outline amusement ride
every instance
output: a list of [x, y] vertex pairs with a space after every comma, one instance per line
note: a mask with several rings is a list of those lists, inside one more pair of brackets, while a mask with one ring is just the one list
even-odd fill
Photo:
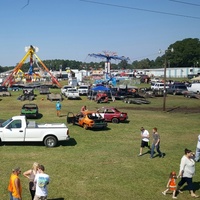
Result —
[[[25, 82], [33, 82], [37, 80], [41, 80], [43, 78], [42, 75], [43, 74], [49, 74], [50, 77], [53, 84], [55, 84], [59, 87], [61, 87], [60, 83], [57, 80], [52, 74], [42, 61], [37, 55], [37, 54], [35, 53], [39, 51], [38, 47], [35, 47], [31, 45], [27, 47], [25, 47], [26, 54], [12, 71], [6, 78], [2, 84], [4, 86], [11, 86], [17, 82], [17, 78], [19, 80], [25, 80]], [[22, 66], [29, 56], [30, 58], [30, 65], [29, 69], [27, 73], [23, 73], [21, 69], [22, 67]], [[40, 73], [36, 73], [33, 68], [34, 60], [37, 66], [40, 71]], [[39, 66], [38, 62], [40, 63], [42, 67]]]

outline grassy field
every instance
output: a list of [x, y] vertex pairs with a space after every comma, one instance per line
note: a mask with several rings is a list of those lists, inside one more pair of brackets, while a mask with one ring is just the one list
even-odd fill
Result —
[[[0, 146], [1, 163], [0, 200], [8, 200], [7, 186], [12, 167], [20, 166], [23, 171], [27, 170], [32, 166], [33, 162], [38, 162], [42, 164], [46, 167], [46, 172], [50, 175], [51, 181], [49, 185], [48, 200], [84, 200], [88, 199], [103, 200], [118, 200], [125, 199], [148, 200], [165, 199], [172, 198], [172, 195], [163, 196], [161, 192], [165, 189], [168, 179], [168, 175], [172, 170], [178, 173], [180, 161], [186, 147], [195, 151], [199, 129], [199, 121], [200, 117], [199, 112], [191, 112], [189, 108], [199, 109], [200, 103], [198, 99], [188, 99], [181, 96], [174, 96], [168, 95], [166, 103], [166, 110], [180, 107], [170, 112], [163, 112], [162, 107], [163, 99], [160, 97], [150, 99], [151, 104], [145, 105], [126, 104], [121, 101], [110, 102], [109, 106], [115, 106], [120, 110], [128, 113], [130, 123], [108, 124], [108, 130], [99, 131], [85, 130], [79, 126], [68, 125], [70, 132], [71, 140], [67, 142], [63, 142], [60, 146], [53, 148], [47, 148], [41, 144], [8, 144]], [[45, 95], [43, 96], [36, 91], [36, 98], [33, 102], [39, 106], [39, 111], [43, 116], [37, 122], [66, 122], [66, 116], [68, 112], [78, 113], [83, 104], [93, 110], [102, 106], [107, 106], [107, 104], [98, 104], [84, 97], [79, 101], [68, 100], [64, 99], [62, 103], [62, 110], [60, 119], [56, 116], [55, 103], [47, 100]], [[151, 133], [153, 127], [157, 127], [161, 137], [161, 150], [166, 154], [165, 158], [156, 157], [153, 159], [149, 159], [149, 153], [141, 157], [137, 157], [141, 141], [140, 136], [140, 127], [143, 126]], [[15, 115], [19, 115], [22, 106], [25, 102], [18, 101], [17, 98], [21, 92], [12, 92], [12, 97], [2, 97], [0, 119], [7, 119]], [[199, 190], [200, 186], [200, 164], [196, 163], [196, 175], [193, 180], [197, 194], [200, 194]], [[30, 198], [28, 187], [28, 181], [25, 177], [21, 176], [23, 191], [23, 200], [29, 200]], [[180, 200], [191, 198], [186, 187], [184, 193], [177, 196]], [[57, 89], [51, 89], [52, 93], [58, 91]], [[148, 150], [144, 148], [144, 153]]]

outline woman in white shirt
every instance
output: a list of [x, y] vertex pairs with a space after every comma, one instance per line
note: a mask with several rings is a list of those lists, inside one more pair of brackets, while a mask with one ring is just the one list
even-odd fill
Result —
[[194, 193], [192, 179], [195, 173], [195, 167], [194, 154], [191, 150], [185, 149], [185, 154], [181, 159], [179, 175], [181, 178], [180, 183], [179, 181], [177, 188], [177, 192], [186, 182], [188, 186], [188, 188], [192, 197], [199, 197]]

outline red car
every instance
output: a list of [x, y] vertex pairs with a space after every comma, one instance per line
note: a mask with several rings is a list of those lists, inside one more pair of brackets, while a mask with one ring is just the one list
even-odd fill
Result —
[[103, 107], [99, 109], [98, 108], [97, 113], [98, 113], [106, 120], [104, 121], [115, 123], [117, 123], [125, 121], [129, 118], [128, 117], [127, 113], [121, 112], [117, 109], [113, 107]]

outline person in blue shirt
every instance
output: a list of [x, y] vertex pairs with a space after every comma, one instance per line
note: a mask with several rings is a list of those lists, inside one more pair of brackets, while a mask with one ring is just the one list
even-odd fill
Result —
[[57, 101], [56, 106], [57, 116], [60, 117], [61, 109], [62, 106], [61, 105], [60, 101]]

